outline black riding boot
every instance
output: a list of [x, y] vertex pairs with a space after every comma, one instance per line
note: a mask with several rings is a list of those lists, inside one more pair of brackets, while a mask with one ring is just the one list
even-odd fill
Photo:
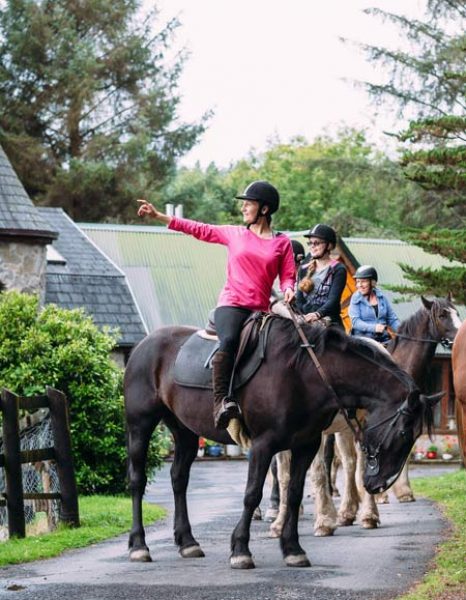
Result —
[[241, 413], [239, 406], [235, 400], [229, 396], [230, 381], [232, 374], [234, 363], [234, 356], [226, 352], [221, 351], [217, 351], [212, 360], [213, 374], [214, 408], [214, 422], [217, 429], [226, 429], [231, 418], [239, 418]]

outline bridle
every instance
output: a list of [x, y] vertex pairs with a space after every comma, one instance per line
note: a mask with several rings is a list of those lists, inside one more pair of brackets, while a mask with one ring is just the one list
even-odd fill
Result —
[[[439, 339], [429, 338], [421, 338], [407, 335], [396, 332], [390, 329], [389, 334], [392, 338], [399, 337], [397, 338], [405, 339], [409, 341], [427, 343], [432, 343], [436, 344], [440, 343], [444, 348], [449, 349], [453, 346], [453, 340], [450, 339], [444, 336]], [[432, 309], [429, 313], [429, 319], [435, 330], [440, 331], [440, 324], [436, 315], [432, 314]], [[436, 303], [432, 306], [436, 307]]]
[[405, 400], [402, 405], [393, 414], [379, 422], [370, 426], [366, 426], [365, 431], [366, 432], [370, 430], [375, 429], [386, 423], [390, 423], [389, 428], [388, 426], [382, 438], [373, 451], [371, 449], [360, 442], [362, 451], [365, 453], [367, 461], [367, 466], [369, 470], [368, 476], [374, 476], [378, 474], [379, 470], [379, 458], [380, 449], [401, 415], [410, 416], [414, 416], [408, 405], [408, 399]]
[[[347, 411], [328, 379], [317, 357], [298, 320], [293, 309], [289, 303], [285, 303], [289, 311], [291, 318], [302, 341], [301, 347], [307, 351], [311, 359], [327, 389], [336, 402], [340, 411], [360, 446], [362, 451], [366, 456], [370, 476], [376, 475], [379, 471], [379, 462], [378, 457], [380, 452], [380, 448], [390, 432], [390, 428], [387, 428], [380, 442], [373, 451], [363, 443], [363, 429], [359, 421], [355, 416], [356, 428], [352, 423]], [[408, 406], [408, 398], [406, 398], [401, 406], [397, 409], [395, 413], [377, 423], [365, 428], [365, 432], [377, 428], [386, 423], [391, 422], [390, 427], [393, 428], [401, 415], [413, 416]]]

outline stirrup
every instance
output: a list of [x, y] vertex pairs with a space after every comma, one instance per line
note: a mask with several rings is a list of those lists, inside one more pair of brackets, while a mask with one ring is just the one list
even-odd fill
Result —
[[216, 428], [221, 429], [226, 429], [231, 419], [241, 417], [241, 411], [238, 403], [234, 400], [227, 396], [222, 400], [222, 406], [220, 410], [215, 414], [214, 420]]

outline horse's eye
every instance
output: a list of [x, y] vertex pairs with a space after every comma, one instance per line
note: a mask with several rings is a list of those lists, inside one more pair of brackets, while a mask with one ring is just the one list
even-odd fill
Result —
[[406, 437], [407, 433], [405, 430], [401, 430], [400, 434], [402, 437]]

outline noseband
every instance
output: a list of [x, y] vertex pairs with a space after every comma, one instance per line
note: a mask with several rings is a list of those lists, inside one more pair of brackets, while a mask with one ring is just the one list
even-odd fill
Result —
[[386, 423], [390, 423], [385, 432], [382, 438], [374, 450], [367, 446], [361, 443], [361, 448], [365, 455], [367, 460], [368, 476], [376, 476], [379, 472], [379, 458], [380, 449], [391, 431], [395, 426], [398, 420], [401, 415], [412, 416], [414, 415], [408, 406], [408, 399], [406, 399], [401, 406], [397, 409], [395, 413], [377, 423], [365, 428], [364, 432], [377, 428]]

